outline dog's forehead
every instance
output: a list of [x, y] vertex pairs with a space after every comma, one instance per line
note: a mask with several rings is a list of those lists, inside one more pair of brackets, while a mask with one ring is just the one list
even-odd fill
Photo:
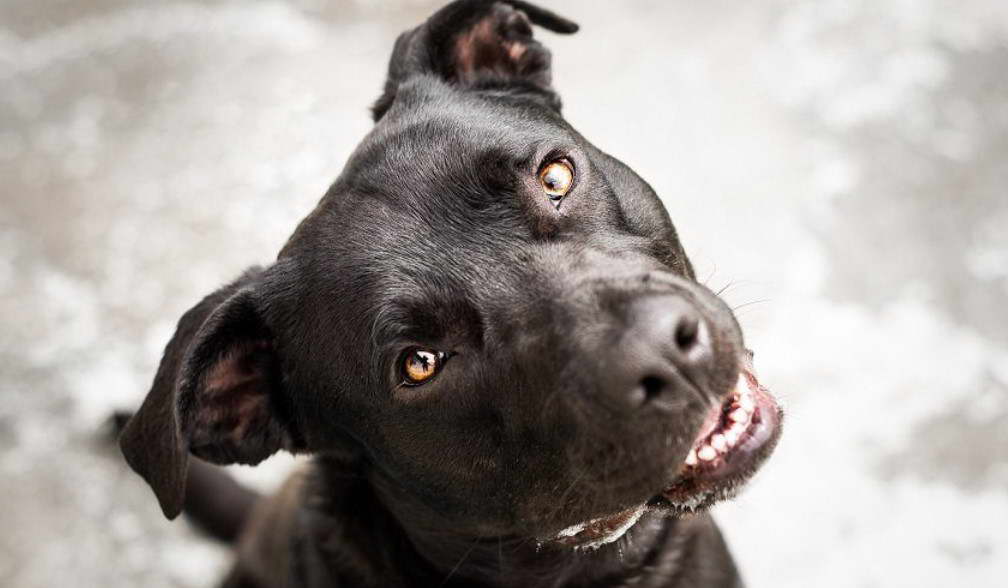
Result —
[[[314, 213], [293, 236], [291, 249], [311, 252], [301, 260], [325, 270], [313, 272], [333, 282], [333, 288], [351, 284], [370, 293], [363, 298], [370, 309], [402, 308], [399, 302], [406, 299], [408, 308], [444, 308], [446, 302], [496, 299], [502, 289], [525, 288], [523, 299], [533, 297], [529, 288], [535, 283], [545, 299], [565, 274], [554, 267], [567, 266], [586, 245], [602, 239], [608, 251], [622, 245], [645, 250], [644, 235], [659, 235], [670, 222], [650, 188], [626, 166], [598, 151], [570, 127], [556, 111], [521, 96], [460, 92], [440, 83], [413, 82], [351, 156], [344, 170]], [[582, 205], [564, 240], [545, 239], [541, 233], [542, 211], [530, 206], [537, 194], [527, 191], [544, 159], [568, 152], [579, 152], [583, 164], [599, 171], [593, 175], [593, 198]]]
[[409, 169], [421, 172], [436, 169], [450, 169], [454, 161], [470, 161], [489, 152], [508, 158], [530, 157], [535, 151], [535, 147], [544, 142], [574, 143], [578, 137], [559, 114], [540, 101], [527, 96], [486, 92], [460, 91], [443, 84], [421, 79], [401, 89], [396, 103], [361, 143], [346, 167], [351, 171], [360, 171], [363, 164], [394, 172]]
[[440, 90], [436, 95], [408, 101], [414, 93], [404, 92], [408, 108], [396, 105], [362, 141], [316, 211], [303, 224], [292, 240], [305, 236], [350, 250], [351, 257], [361, 254], [401, 264], [443, 260], [446, 256], [460, 261], [452, 252], [466, 251], [470, 257], [504, 246], [530, 240], [528, 211], [523, 209], [519, 184], [538, 172], [538, 159], [548, 150], [577, 148], [580, 138], [556, 113], [516, 99]]
[[[534, 267], [513, 260], [537, 245], [529, 227], [529, 218], [511, 184], [520, 174], [535, 173], [535, 158], [544, 145], [573, 143], [575, 135], [564, 124], [538, 114], [533, 107], [449, 93], [438, 98], [421, 101], [408, 110], [390, 112], [361, 143], [324, 199], [293, 235], [283, 254], [299, 257], [299, 264], [311, 267], [310, 275], [327, 285], [318, 290], [329, 292], [351, 287], [356, 291], [354, 315], [386, 318], [371, 327], [421, 322], [427, 317], [436, 325], [437, 312], [463, 319], [470, 300], [490, 296], [480, 290], [528, 283], [527, 275]], [[524, 268], [521, 276], [510, 274]]]

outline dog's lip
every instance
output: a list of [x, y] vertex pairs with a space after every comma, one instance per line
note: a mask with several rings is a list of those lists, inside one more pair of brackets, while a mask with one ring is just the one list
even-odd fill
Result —
[[713, 407], [701, 427], [688, 454], [672, 482], [661, 494], [660, 499], [677, 507], [690, 509], [701, 506], [729, 493], [754, 473], [771, 452], [780, 434], [781, 422], [781, 409], [771, 393], [759, 383], [752, 368], [751, 360], [747, 358], [743, 363], [736, 386], [721, 404]]
[[554, 537], [553, 542], [563, 545], [581, 548], [597, 548], [608, 543], [615, 541], [624, 535], [630, 528], [634, 526], [647, 509], [647, 505], [642, 504], [609, 516], [601, 517], [568, 527], [562, 530]]
[[[655, 497], [646, 503], [568, 527], [558, 533], [551, 542], [578, 548], [596, 548], [619, 539], [649, 510], [696, 510], [728, 495], [748, 478], [770, 454], [780, 434], [781, 410], [773, 396], [755, 377], [750, 352], [743, 360], [736, 385], [720, 404], [713, 406], [701, 426], [688, 455], [671, 483]], [[724, 435], [740, 422], [745, 423], [731, 444], [726, 443], [713, 459], [701, 459], [697, 454], [706, 445], [710, 445], [714, 435]], [[732, 413], [739, 409], [748, 409], [748, 420], [731, 419]]]

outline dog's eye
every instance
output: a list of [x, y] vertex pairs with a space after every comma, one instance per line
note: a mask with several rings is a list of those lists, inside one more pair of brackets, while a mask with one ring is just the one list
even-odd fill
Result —
[[544, 191], [550, 199], [556, 203], [566, 195], [570, 190], [574, 181], [574, 171], [570, 162], [565, 159], [561, 159], [552, 162], [544, 166], [539, 173], [539, 181]]
[[420, 349], [410, 349], [403, 357], [401, 365], [402, 369], [403, 385], [410, 386], [416, 386], [424, 383], [432, 379], [442, 367], [447, 357], [447, 353]]

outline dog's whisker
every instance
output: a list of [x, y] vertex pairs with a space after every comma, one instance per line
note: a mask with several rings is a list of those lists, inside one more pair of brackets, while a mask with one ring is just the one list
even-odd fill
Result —
[[715, 263], [709, 275], [703, 280], [700, 283], [705, 286], [707, 285], [717, 272], [717, 266]]
[[480, 542], [480, 537], [477, 537], [469, 546], [469, 547], [459, 560], [444, 579], [440, 582], [442, 587], [449, 582], [465, 561], [472, 553], [476, 546]]
[[555, 503], [555, 509], [549, 515], [549, 519], [556, 519], [561, 512], [566, 508], [566, 500], [571, 491], [573, 491], [581, 481], [585, 479], [587, 473], [586, 469], [578, 468], [577, 474], [565, 491], [559, 496]]
[[740, 304], [732, 308], [732, 312], [736, 312], [740, 309], [755, 305], [770, 302], [770, 299], [758, 299], [760, 300], [755, 300]]
[[735, 281], [729, 281], [727, 284], [715, 292], [715, 296], [720, 296], [738, 283]]

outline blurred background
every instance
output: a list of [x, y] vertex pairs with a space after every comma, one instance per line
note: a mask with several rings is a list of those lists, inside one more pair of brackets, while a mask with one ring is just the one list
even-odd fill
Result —
[[[661, 193], [701, 277], [738, 309], [763, 381], [782, 398], [789, 415], [779, 450], [741, 499], [715, 509], [728, 541], [752, 587], [994, 586], [1008, 578], [1008, 3], [998, 0], [647, 1], [543, 1], [583, 25], [572, 38], [538, 33], [554, 54], [555, 81], [571, 123], [593, 142], [630, 164]], [[112, 409], [138, 406], [177, 318], [198, 299], [252, 264], [270, 261], [300, 219], [310, 211], [370, 125], [367, 107], [377, 97], [393, 39], [441, 5], [437, 1], [145, 2], [138, 0], [4, 0], [0, 7], [0, 529], [0, 585], [21, 588], [53, 586], [210, 586], [229, 561], [226, 550], [198, 536], [183, 522], [164, 521], [152, 494], [95, 432]], [[277, 482], [293, 460], [278, 458], [238, 475], [267, 489]]]

